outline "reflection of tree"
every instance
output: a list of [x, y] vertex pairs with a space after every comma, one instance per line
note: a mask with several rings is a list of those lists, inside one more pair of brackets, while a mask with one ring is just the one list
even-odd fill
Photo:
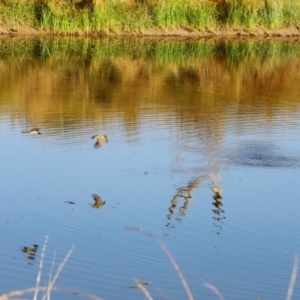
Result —
[[212, 197], [214, 200], [213, 204], [214, 208], [212, 209], [213, 213], [214, 213], [213, 218], [214, 221], [213, 226], [217, 228], [216, 234], [220, 234], [220, 230], [222, 230], [222, 227], [223, 221], [226, 217], [221, 214], [225, 213], [225, 212], [222, 208], [223, 204], [221, 200], [222, 200], [222, 190], [219, 186], [216, 181], [217, 180], [221, 181], [222, 180], [219, 174], [211, 174], [210, 172], [209, 176], [212, 182], [211, 190], [212, 190], [214, 194]]
[[[197, 41], [181, 42], [163, 42], [126, 40], [122, 41], [106, 39], [94, 41], [68, 38], [69, 39], [49, 40], [38, 39], [33, 43], [22, 43], [18, 40], [2, 40], [0, 50], [0, 79], [1, 93], [6, 97], [0, 97], [0, 106], [11, 107], [13, 119], [24, 119], [43, 127], [50, 126], [62, 131], [72, 128], [75, 134], [90, 120], [105, 124], [122, 122], [128, 133], [139, 130], [145, 107], [150, 108], [147, 112], [148, 116], [166, 115], [173, 114], [183, 121], [176, 123], [181, 131], [189, 130], [191, 124], [209, 134], [218, 134], [222, 137], [224, 124], [230, 114], [230, 119], [243, 115], [248, 118], [253, 118], [252, 112], [257, 113], [257, 98], [262, 98], [260, 114], [265, 115], [276, 114], [278, 105], [290, 111], [299, 106], [299, 48], [296, 43], [271, 42], [261, 43], [245, 42], [221, 43]], [[243, 108], [246, 104], [248, 109], [225, 110], [221, 107], [236, 107], [237, 101]], [[288, 91], [296, 91], [291, 96], [293, 101], [281, 102]], [[267, 88], [270, 97], [264, 97]], [[261, 60], [261, 53], [265, 53], [265, 59]]]
[[222, 190], [217, 184], [216, 180], [223, 181], [218, 173], [209, 173], [209, 176], [213, 184], [211, 188], [211, 189], [214, 193], [214, 194], [213, 198], [217, 201], [221, 201], [222, 197]]
[[[169, 208], [169, 213], [167, 216], [168, 220], [171, 220], [174, 214], [174, 212], [177, 206], [180, 199], [183, 199], [184, 201], [183, 205], [179, 207], [179, 215], [180, 217], [176, 217], [177, 221], [181, 221], [181, 217], [182, 217], [186, 215], [186, 213], [189, 208], [190, 201], [193, 200], [194, 196], [193, 195], [193, 191], [199, 187], [203, 181], [207, 179], [209, 175], [203, 175], [205, 176], [200, 176], [188, 183], [188, 185], [179, 189], [177, 193], [176, 193], [171, 201], [171, 204]], [[166, 226], [169, 227], [172, 225], [168, 222]]]
[[217, 228], [216, 234], [220, 234], [220, 230], [222, 230], [222, 227], [223, 221], [226, 217], [222, 215], [225, 211], [222, 209], [223, 203], [220, 201], [215, 199], [215, 197], [213, 197], [215, 201], [211, 204], [213, 204], [215, 208], [213, 209], [212, 210], [214, 214], [213, 218], [215, 222], [214, 221], [213, 226]]
[[223, 204], [222, 201], [223, 197], [222, 194], [222, 190], [216, 181], [223, 181], [218, 173], [209, 173], [198, 177], [188, 183], [188, 185], [181, 188], [178, 191], [173, 197], [171, 201], [171, 204], [168, 209], [170, 214], [167, 214], [168, 223], [165, 226], [175, 228], [175, 226], [171, 224], [171, 220], [173, 219], [176, 209], [180, 200], [183, 199], [183, 204], [178, 208], [178, 212], [175, 218], [175, 220], [182, 222], [182, 217], [186, 216], [188, 210], [191, 202], [194, 198], [193, 193], [195, 189], [199, 188], [202, 183], [206, 180], [211, 180], [212, 184], [210, 189], [214, 192], [212, 198], [214, 199], [213, 206], [214, 206], [212, 210], [214, 214], [212, 218], [214, 221], [213, 226], [217, 228], [216, 234], [220, 234], [222, 227], [223, 221], [225, 218], [224, 214], [225, 212], [222, 208]]

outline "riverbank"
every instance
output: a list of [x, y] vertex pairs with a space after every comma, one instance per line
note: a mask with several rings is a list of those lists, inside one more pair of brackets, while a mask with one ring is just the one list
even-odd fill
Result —
[[[201, 31], [197, 30], [188, 30], [183, 28], [175, 29], [152, 28], [141, 32], [132, 32], [110, 33], [92, 32], [88, 34], [83, 34], [77, 33], [76, 35], [82, 36], [82, 35], [91, 37], [102, 36], [128, 36], [159, 37], [176, 37], [199, 38], [209, 38], [218, 37], [222, 38], [247, 37], [282, 37], [287, 38], [300, 36], [300, 30], [296, 27], [291, 27], [272, 29], [261, 27], [257, 27], [251, 30], [244, 28], [226, 28], [214, 30], [205, 30]], [[0, 35], [9, 36], [55, 36], [68, 35], [70, 34], [58, 33], [48, 30], [39, 30], [33, 27], [26, 25], [16, 25], [10, 27], [0, 26]]]
[[163, 0], [146, 0], [142, 1], [130, 0], [116, 1], [108, 0], [104, 1], [94, 0], [70, 1], [48, 0], [25, 0], [21, 1], [11, 0], [2, 0], [0, 4], [0, 35], [55, 35], [94, 36], [120, 36], [124, 35], [143, 36], [172, 36], [195, 37], [291, 37], [300, 36], [300, 0], [283, 0], [279, 1], [257, 0], [253, 1], [241, 0], [195, 1], [197, 0], [179, 1], [171, 0], [167, 2]]

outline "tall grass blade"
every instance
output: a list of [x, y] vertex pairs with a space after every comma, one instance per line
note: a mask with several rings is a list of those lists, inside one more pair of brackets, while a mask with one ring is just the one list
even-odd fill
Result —
[[289, 286], [287, 295], [286, 300], [291, 300], [292, 298], [295, 282], [297, 277], [298, 263], [298, 255], [295, 255], [293, 268], [292, 272]]
[[53, 270], [56, 256], [56, 251], [54, 251], [53, 259], [52, 261], [50, 273], [49, 278], [48, 287], [49, 287], [46, 293], [48, 293], [48, 297], [47, 300], [50, 300], [50, 285], [52, 277]]
[[41, 256], [39, 267], [39, 270], [37, 275], [36, 284], [36, 289], [34, 295], [33, 300], [36, 300], [37, 298], [39, 289], [38, 289], [41, 277], [43, 265], [45, 253], [47, 245], [48, 239], [48, 235], [46, 235], [42, 251]]
[[135, 279], [134, 280], [137, 286], [137, 288], [141, 290], [144, 294], [147, 299], [148, 300], [153, 300], [153, 299], [148, 291], [139, 280]]
[[[93, 300], [103, 300], [103, 298], [97, 296], [89, 293], [83, 292], [68, 288], [62, 287], [52, 286], [52, 288], [51, 289], [55, 291], [61, 291], [69, 293], [73, 293], [75, 292], [85, 297], [89, 298]], [[35, 292], [36, 288], [37, 287], [34, 287], [25, 289], [21, 290], [16, 290], [6, 294], [0, 295], [0, 300], [12, 300], [12, 298], [19, 296], [20, 296], [27, 293], [31, 293]], [[48, 290], [48, 286], [39, 286], [38, 289], [40, 291], [46, 291]]]
[[225, 300], [225, 299], [219, 290], [214, 286], [208, 283], [204, 283], [204, 286], [210, 289], [218, 296], [220, 300]]
[[47, 292], [42, 299], [42, 300], [46, 300], [48, 296], [48, 292], [49, 294], [56, 281], [65, 264], [71, 255], [75, 246], [73, 245], [65, 257], [63, 261], [59, 266], [57, 271], [54, 277], [50, 283], [49, 283], [48, 287]]
[[176, 261], [170, 252], [167, 248], [161, 241], [157, 239], [152, 235], [146, 231], [140, 228], [130, 227], [125, 227], [125, 229], [140, 232], [154, 239], [159, 246], [161, 247], [168, 257], [176, 271], [184, 287], [187, 294], [189, 300], [194, 300], [194, 298], [184, 277]]

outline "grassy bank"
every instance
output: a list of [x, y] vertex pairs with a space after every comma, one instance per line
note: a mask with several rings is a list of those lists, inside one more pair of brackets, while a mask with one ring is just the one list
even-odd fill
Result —
[[300, 0], [169, 0], [71, 0], [0, 0], [0, 27], [10, 29], [16, 29], [24, 25], [58, 34], [116, 34], [131, 33], [142, 34], [146, 32], [156, 34], [163, 30], [170, 30], [183, 29], [188, 32], [195, 31], [229, 29], [243, 28], [251, 31], [258, 27], [273, 29], [291, 26], [297, 28], [300, 24]]

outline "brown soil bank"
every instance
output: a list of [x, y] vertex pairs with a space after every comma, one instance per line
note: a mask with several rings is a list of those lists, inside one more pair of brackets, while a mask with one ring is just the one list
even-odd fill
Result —
[[[144, 30], [143, 32], [134, 32], [108, 33], [98, 33], [94, 32], [90, 33], [77, 33], [76, 35], [92, 36], [92, 37], [105, 35], [110, 36], [134, 36], [157, 37], [179, 37], [196, 38], [207, 37], [205, 38], [216, 37], [233, 38], [238, 37], [242, 38], [253, 37], [296, 37], [300, 36], [300, 32], [299, 27], [290, 27], [274, 29], [269, 29], [260, 26], [250, 30], [246, 28], [227, 28], [216, 30], [195, 30], [182, 28], [176, 29], [170, 29], [156, 28]], [[4, 26], [0, 26], [0, 35], [7, 36], [46, 36], [69, 35], [62, 33], [56, 33], [48, 30], [39, 30], [33, 27], [26, 25], [18, 25], [16, 26], [12, 26], [8, 28]]]

